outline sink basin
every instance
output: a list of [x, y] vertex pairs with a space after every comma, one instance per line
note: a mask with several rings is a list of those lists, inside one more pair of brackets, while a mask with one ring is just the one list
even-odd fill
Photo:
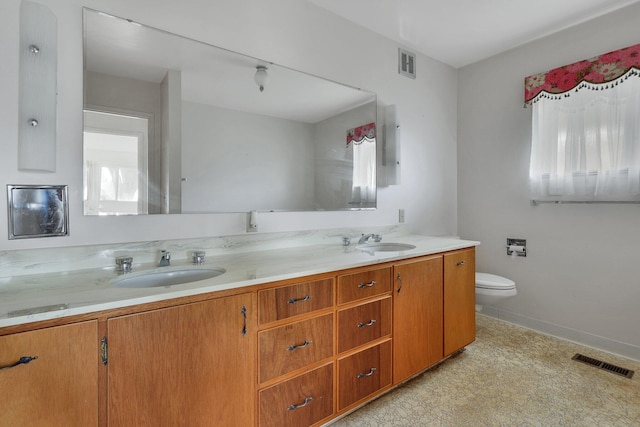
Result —
[[371, 252], [393, 252], [411, 250], [417, 247], [415, 245], [400, 243], [372, 243], [370, 244], [365, 244], [357, 245], [356, 248], [360, 250]]
[[138, 273], [131, 273], [113, 280], [112, 285], [117, 287], [128, 288], [162, 287], [188, 283], [213, 278], [225, 273], [227, 271], [222, 268], [191, 268], [185, 267], [185, 268], [169, 270], [153, 270], [148, 272]]

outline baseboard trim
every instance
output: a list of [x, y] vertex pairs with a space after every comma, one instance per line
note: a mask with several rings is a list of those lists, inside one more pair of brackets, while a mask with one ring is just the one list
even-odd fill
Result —
[[484, 306], [481, 314], [485, 315], [509, 322], [541, 333], [589, 347], [631, 359], [636, 361], [640, 361], [640, 347], [630, 344], [613, 340], [608, 338], [585, 332], [548, 322], [532, 318], [515, 313], [489, 306]]

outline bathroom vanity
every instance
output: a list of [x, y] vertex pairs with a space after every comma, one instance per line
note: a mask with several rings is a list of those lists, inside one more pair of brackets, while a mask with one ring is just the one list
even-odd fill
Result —
[[[476, 242], [411, 235], [403, 240], [417, 248], [399, 252], [369, 252], [332, 245], [255, 252], [206, 260], [211, 264], [223, 265], [228, 271], [219, 277], [181, 286], [112, 291], [113, 272], [97, 271], [92, 274], [110, 275], [108, 280], [92, 278], [82, 302], [64, 310], [14, 318], [0, 317], [0, 367], [11, 366], [23, 357], [37, 358], [0, 371], [3, 398], [2, 425], [26, 425], [129, 426], [212, 426], [319, 426], [352, 410], [447, 358], [475, 340], [474, 282]], [[259, 274], [261, 257], [272, 263], [281, 255], [281, 266], [273, 265], [268, 273]], [[254, 272], [252, 280], [239, 280], [235, 268]], [[100, 290], [111, 294], [110, 300], [94, 303]], [[48, 279], [30, 276], [27, 287]], [[303, 252], [301, 258], [291, 259], [292, 251]], [[68, 281], [80, 279], [70, 274]]]

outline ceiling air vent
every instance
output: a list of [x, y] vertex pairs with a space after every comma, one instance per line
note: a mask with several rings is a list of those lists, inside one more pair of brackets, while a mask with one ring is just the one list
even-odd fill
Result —
[[415, 54], [401, 48], [398, 48], [398, 73], [407, 77], [415, 79], [416, 77], [416, 67]]

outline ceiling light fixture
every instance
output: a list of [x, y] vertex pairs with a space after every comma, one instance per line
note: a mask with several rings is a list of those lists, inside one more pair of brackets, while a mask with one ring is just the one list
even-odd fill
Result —
[[267, 72], [267, 68], [268, 67], [260, 65], [256, 67], [256, 72], [254, 78], [255, 83], [259, 86], [260, 91], [263, 92], [264, 88], [264, 87], [268, 81], [269, 77], [268, 73]]

